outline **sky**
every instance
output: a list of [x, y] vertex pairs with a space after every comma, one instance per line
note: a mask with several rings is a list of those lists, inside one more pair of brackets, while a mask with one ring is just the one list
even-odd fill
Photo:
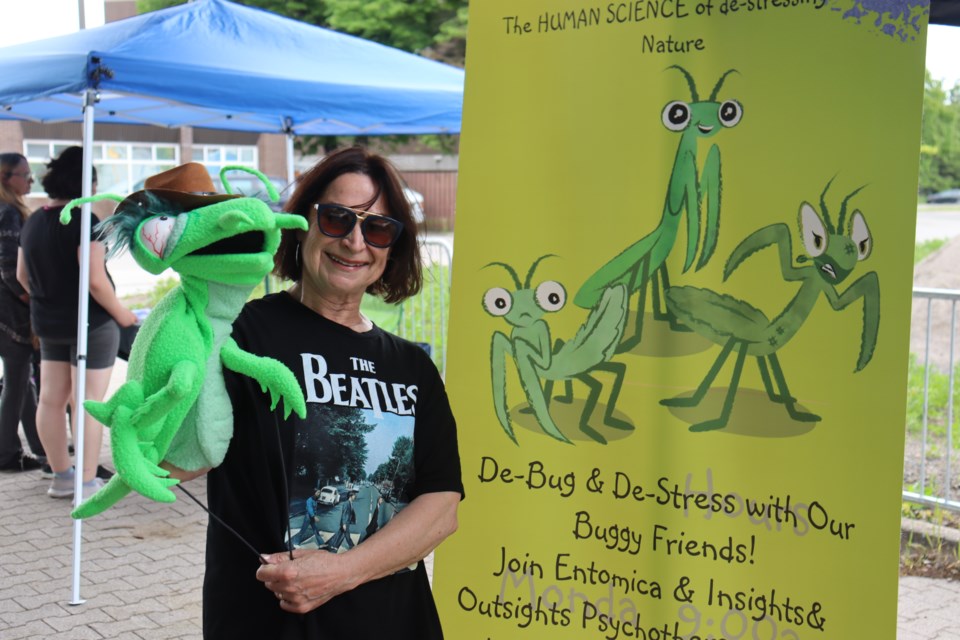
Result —
[[[78, 29], [80, 0], [4, 0], [4, 18], [0, 23], [0, 47], [72, 32]], [[948, 88], [960, 82], [960, 27], [950, 27], [932, 24], [928, 31], [926, 65], [933, 77], [944, 81], [944, 86]], [[86, 13], [86, 27], [104, 24], [103, 0], [82, 0]]]
[[931, 25], [928, 30], [926, 64], [934, 79], [944, 80], [944, 86], [949, 88], [960, 82], [960, 27], [954, 27], [939, 25]]

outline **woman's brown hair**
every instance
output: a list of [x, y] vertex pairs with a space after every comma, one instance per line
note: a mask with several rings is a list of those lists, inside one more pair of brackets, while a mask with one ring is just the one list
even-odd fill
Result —
[[[311, 208], [320, 201], [332, 182], [342, 175], [354, 173], [369, 176], [378, 191], [374, 199], [383, 198], [390, 216], [403, 224], [403, 231], [391, 249], [385, 270], [379, 279], [367, 288], [368, 293], [381, 296], [387, 303], [397, 303], [417, 294], [422, 286], [422, 265], [417, 239], [417, 226], [403, 191], [403, 181], [388, 159], [357, 146], [338, 150], [330, 154], [299, 178], [296, 189], [286, 205], [286, 211], [308, 218]], [[301, 266], [298, 259], [299, 245], [295, 230], [284, 230], [275, 258], [274, 273], [279, 277], [299, 282], [301, 278]]]
[[24, 219], [29, 215], [29, 210], [22, 196], [16, 193], [9, 188], [6, 183], [13, 174], [13, 172], [21, 163], [26, 161], [26, 157], [21, 154], [12, 152], [0, 154], [0, 202], [11, 205], [18, 209]]

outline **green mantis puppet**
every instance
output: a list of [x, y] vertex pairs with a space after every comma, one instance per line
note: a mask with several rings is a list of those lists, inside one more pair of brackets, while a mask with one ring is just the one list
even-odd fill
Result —
[[[302, 392], [293, 374], [280, 362], [246, 353], [230, 336], [233, 321], [254, 288], [271, 269], [282, 229], [306, 229], [303, 216], [275, 213], [258, 198], [206, 194], [214, 190], [204, 167], [192, 163], [170, 170], [163, 185], [188, 184], [187, 174], [203, 174], [210, 187], [173, 189], [148, 188], [123, 200], [114, 215], [99, 226], [114, 253], [126, 246], [141, 267], [156, 275], [170, 267], [180, 275], [180, 283], [159, 302], [140, 330], [131, 351], [127, 380], [107, 402], [84, 402], [89, 413], [109, 428], [116, 474], [107, 485], [73, 511], [73, 518], [86, 518], [104, 511], [133, 490], [157, 502], [172, 502], [176, 498], [169, 488], [176, 483], [158, 464], [165, 460], [188, 471], [216, 466], [223, 460], [233, 429], [232, 410], [222, 376], [222, 367], [253, 377], [270, 393], [272, 409], [283, 399], [285, 417], [292, 410], [304, 418], [306, 411]], [[277, 192], [259, 172], [250, 171], [262, 178], [274, 200]], [[68, 221], [72, 207], [83, 201], [73, 201], [64, 208], [64, 219]]]
[[691, 287], [673, 287], [667, 293], [667, 306], [695, 331], [722, 346], [722, 351], [692, 396], [660, 400], [666, 406], [695, 406], [702, 400], [728, 356], [735, 350], [738, 354], [720, 417], [690, 426], [692, 432], [725, 428], [729, 418], [746, 356], [755, 356], [766, 392], [771, 400], [784, 405], [792, 419], [804, 422], [820, 421], [820, 416], [797, 410], [776, 353], [789, 342], [805, 322], [822, 293], [835, 311], [839, 311], [863, 298], [863, 320], [859, 354], [855, 371], [860, 371], [870, 362], [877, 342], [880, 318], [878, 275], [873, 271], [863, 274], [840, 294], [836, 289], [873, 250], [873, 239], [862, 212], [856, 210], [846, 219], [848, 202], [860, 189], [854, 191], [843, 199], [835, 225], [831, 219], [824, 201], [832, 179], [820, 196], [820, 213], [806, 201], [799, 209], [798, 221], [806, 255], [797, 256], [798, 266], [794, 266], [790, 232], [787, 224], [779, 223], [756, 230], [739, 244], [728, 259], [724, 273], [724, 281], [752, 254], [770, 245], [778, 247], [780, 267], [785, 282], [801, 282], [799, 289], [783, 311], [771, 320], [762, 312], [744, 301], [706, 289]]
[[[715, 143], [710, 147], [700, 176], [697, 165], [697, 147], [699, 139], [712, 137], [723, 129], [737, 126], [744, 112], [737, 100], [716, 101], [726, 76], [737, 71], [728, 69], [720, 78], [707, 101], [701, 101], [693, 79], [685, 69], [673, 64], [669, 69], [677, 69], [686, 77], [693, 102], [671, 101], [662, 110], [662, 123], [669, 130], [681, 134], [659, 224], [653, 231], [630, 246], [599, 269], [581, 286], [574, 299], [575, 304], [583, 308], [593, 308], [609, 285], [621, 283], [626, 285], [629, 296], [638, 291], [634, 333], [619, 344], [618, 352], [628, 351], [641, 342], [647, 287], [652, 278], [653, 314], [659, 319], [667, 319], [675, 330], [680, 327], [669, 308], [664, 313], [660, 308], [663, 293], [670, 287], [666, 261], [675, 244], [682, 215], [686, 211], [687, 245], [683, 269], [684, 273], [694, 264], [702, 232], [703, 240], [696, 266], [697, 271], [706, 265], [715, 250], [718, 236], [722, 186], [720, 150]], [[704, 198], [706, 202], [705, 223], [701, 232], [702, 208]]]

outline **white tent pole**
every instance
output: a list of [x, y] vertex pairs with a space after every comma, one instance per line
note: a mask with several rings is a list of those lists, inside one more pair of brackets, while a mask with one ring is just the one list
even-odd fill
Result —
[[[76, 425], [75, 432], [75, 474], [74, 507], [78, 507], [82, 500], [85, 418], [85, 413], [82, 402], [85, 396], [87, 342], [89, 306], [89, 281], [91, 214], [91, 202], [81, 206], [80, 257], [80, 273], [77, 336], [77, 361], [76, 392], [72, 409]], [[94, 106], [97, 100], [97, 91], [89, 88], [84, 96], [82, 190], [82, 196], [86, 198], [93, 195], [92, 182], [93, 175], [92, 154], [94, 119]], [[77, 518], [74, 522], [72, 596], [70, 605], [79, 605], [85, 602], [80, 596], [80, 572], [82, 539], [81, 534], [82, 521]]]
[[291, 189], [295, 179], [294, 152], [294, 143], [295, 133], [292, 127], [292, 121], [288, 116], [284, 122], [284, 129], [286, 136], [286, 155], [287, 181], [288, 189]]

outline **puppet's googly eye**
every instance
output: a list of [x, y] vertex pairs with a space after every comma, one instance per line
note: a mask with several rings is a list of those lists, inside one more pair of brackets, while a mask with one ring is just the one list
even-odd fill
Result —
[[149, 219], [141, 225], [140, 232], [140, 238], [142, 246], [158, 258], [163, 258], [167, 244], [175, 224], [175, 217], [169, 216], [156, 216]]
[[850, 236], [856, 246], [858, 254], [858, 261], [862, 261], [868, 257], [872, 251], [873, 246], [871, 234], [864, 217], [860, 211], [856, 210], [853, 215], [850, 225]]
[[743, 109], [739, 102], [735, 100], [727, 100], [720, 104], [718, 114], [721, 124], [725, 127], [733, 127], [739, 123], [743, 115]]
[[675, 101], [667, 104], [662, 111], [662, 121], [665, 127], [672, 131], [681, 131], [687, 128], [691, 120], [691, 111], [690, 107], [687, 103], [680, 101]]
[[566, 299], [566, 292], [563, 286], [559, 283], [555, 281], [545, 281], [536, 288], [535, 295], [535, 299], [538, 306], [545, 311], [550, 312], [555, 312], [560, 310], [564, 306]]
[[511, 310], [513, 301], [511, 295], [505, 288], [495, 287], [488, 290], [485, 294], [483, 300], [483, 307], [490, 315], [499, 317], [504, 316]]
[[827, 246], [827, 232], [824, 224], [820, 217], [814, 208], [807, 203], [803, 203], [800, 213], [800, 220], [801, 232], [805, 248], [808, 255], [812, 258], [820, 257], [826, 250]]

